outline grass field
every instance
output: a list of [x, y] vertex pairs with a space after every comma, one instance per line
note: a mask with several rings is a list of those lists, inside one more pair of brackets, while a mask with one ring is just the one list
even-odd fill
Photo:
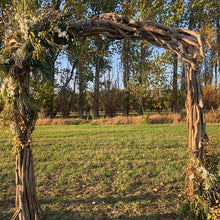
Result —
[[[187, 146], [188, 136], [186, 125], [127, 125], [109, 126], [85, 124], [86, 125], [48, 126], [38, 126], [33, 134], [35, 171], [37, 183], [38, 198], [47, 219], [61, 220], [68, 219], [172, 219], [177, 219], [180, 207], [184, 199], [184, 167], [188, 160]], [[1, 130], [0, 147], [0, 219], [10, 219], [14, 211], [15, 189], [15, 166], [13, 150], [10, 144], [6, 144], [7, 138]], [[207, 125], [207, 132], [211, 142], [213, 152], [220, 154], [220, 125]]]

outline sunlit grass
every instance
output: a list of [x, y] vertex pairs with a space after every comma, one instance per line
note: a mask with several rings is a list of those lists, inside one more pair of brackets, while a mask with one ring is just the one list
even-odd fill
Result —
[[[39, 199], [47, 219], [135, 219], [178, 219], [178, 211], [183, 201], [184, 177], [183, 169], [188, 161], [187, 145], [188, 141], [188, 133], [185, 125], [128, 125], [108, 126], [85, 124], [87, 125], [49, 126], [38, 126], [33, 134], [35, 172], [37, 180], [37, 187]], [[15, 165], [11, 145], [6, 145], [6, 135], [0, 139], [0, 162], [0, 219], [9, 219], [14, 210], [15, 190], [14, 173]], [[213, 151], [220, 153], [220, 125], [207, 125], [207, 132], [211, 141]]]

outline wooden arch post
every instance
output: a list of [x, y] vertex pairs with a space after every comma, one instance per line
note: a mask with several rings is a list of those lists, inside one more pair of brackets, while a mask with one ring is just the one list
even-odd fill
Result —
[[[199, 68], [194, 70], [190, 64], [186, 64], [186, 71], [187, 91], [186, 105], [187, 115], [187, 120], [189, 136], [189, 151], [197, 157], [203, 162], [204, 156], [204, 150], [208, 143], [208, 138], [206, 134], [205, 108], [204, 103], [202, 96], [202, 92], [201, 87], [199, 76], [200, 76], [200, 72]], [[197, 64], [196, 67], [199, 65], [195, 62]]]

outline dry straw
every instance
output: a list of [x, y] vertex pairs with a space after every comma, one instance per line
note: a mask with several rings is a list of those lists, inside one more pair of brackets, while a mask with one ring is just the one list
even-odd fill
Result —
[[74, 125], [90, 123], [94, 125], [96, 124], [99, 125], [116, 125], [137, 124], [176, 124], [180, 122], [181, 120], [181, 115], [179, 114], [170, 114], [172, 113], [165, 115], [158, 114], [150, 115], [149, 117], [143, 116], [128, 116], [130, 117], [119, 116], [111, 118], [111, 117], [102, 118], [94, 120], [74, 119], [48, 119], [50, 118], [44, 119], [38, 119], [36, 125], [40, 126], [51, 125]]

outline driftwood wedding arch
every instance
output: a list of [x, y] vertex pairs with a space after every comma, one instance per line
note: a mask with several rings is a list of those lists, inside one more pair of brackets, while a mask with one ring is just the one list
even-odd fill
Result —
[[[31, 134], [35, 124], [34, 111], [30, 102], [29, 95], [29, 88], [30, 72], [34, 69], [31, 65], [31, 59], [29, 55], [36, 51], [36, 42], [40, 42], [45, 48], [60, 44], [64, 45], [78, 36], [85, 38], [91, 36], [102, 36], [114, 39], [122, 39], [127, 38], [145, 40], [156, 46], [170, 50], [176, 54], [183, 62], [185, 66], [185, 73], [187, 85], [187, 97], [186, 102], [187, 120], [189, 135], [189, 144], [190, 158], [196, 157], [203, 162], [205, 155], [205, 150], [208, 140], [206, 133], [205, 112], [205, 108], [202, 96], [201, 87], [199, 78], [200, 74], [200, 70], [198, 58], [204, 56], [203, 50], [206, 39], [199, 33], [189, 30], [181, 28], [173, 28], [150, 21], [141, 22], [113, 13], [105, 13], [91, 19], [78, 21], [66, 19], [57, 12], [50, 12], [38, 13], [35, 20], [23, 20], [23, 25], [28, 24], [27, 30], [20, 28], [20, 33], [13, 33], [6, 43], [6, 45], [1, 52], [5, 54], [5, 59], [1, 59], [1, 65], [5, 68], [8, 73], [7, 86], [8, 91], [12, 91], [13, 97], [9, 103], [12, 107], [11, 112], [12, 129], [14, 133], [16, 150], [17, 148], [16, 161], [16, 212], [11, 219], [39, 219], [43, 218], [42, 212], [38, 203], [35, 188], [35, 179], [33, 167], [32, 145]], [[12, 48], [7, 53], [5, 48]], [[19, 37], [19, 34], [23, 36], [23, 40]], [[53, 36], [53, 41], [50, 37]]]

